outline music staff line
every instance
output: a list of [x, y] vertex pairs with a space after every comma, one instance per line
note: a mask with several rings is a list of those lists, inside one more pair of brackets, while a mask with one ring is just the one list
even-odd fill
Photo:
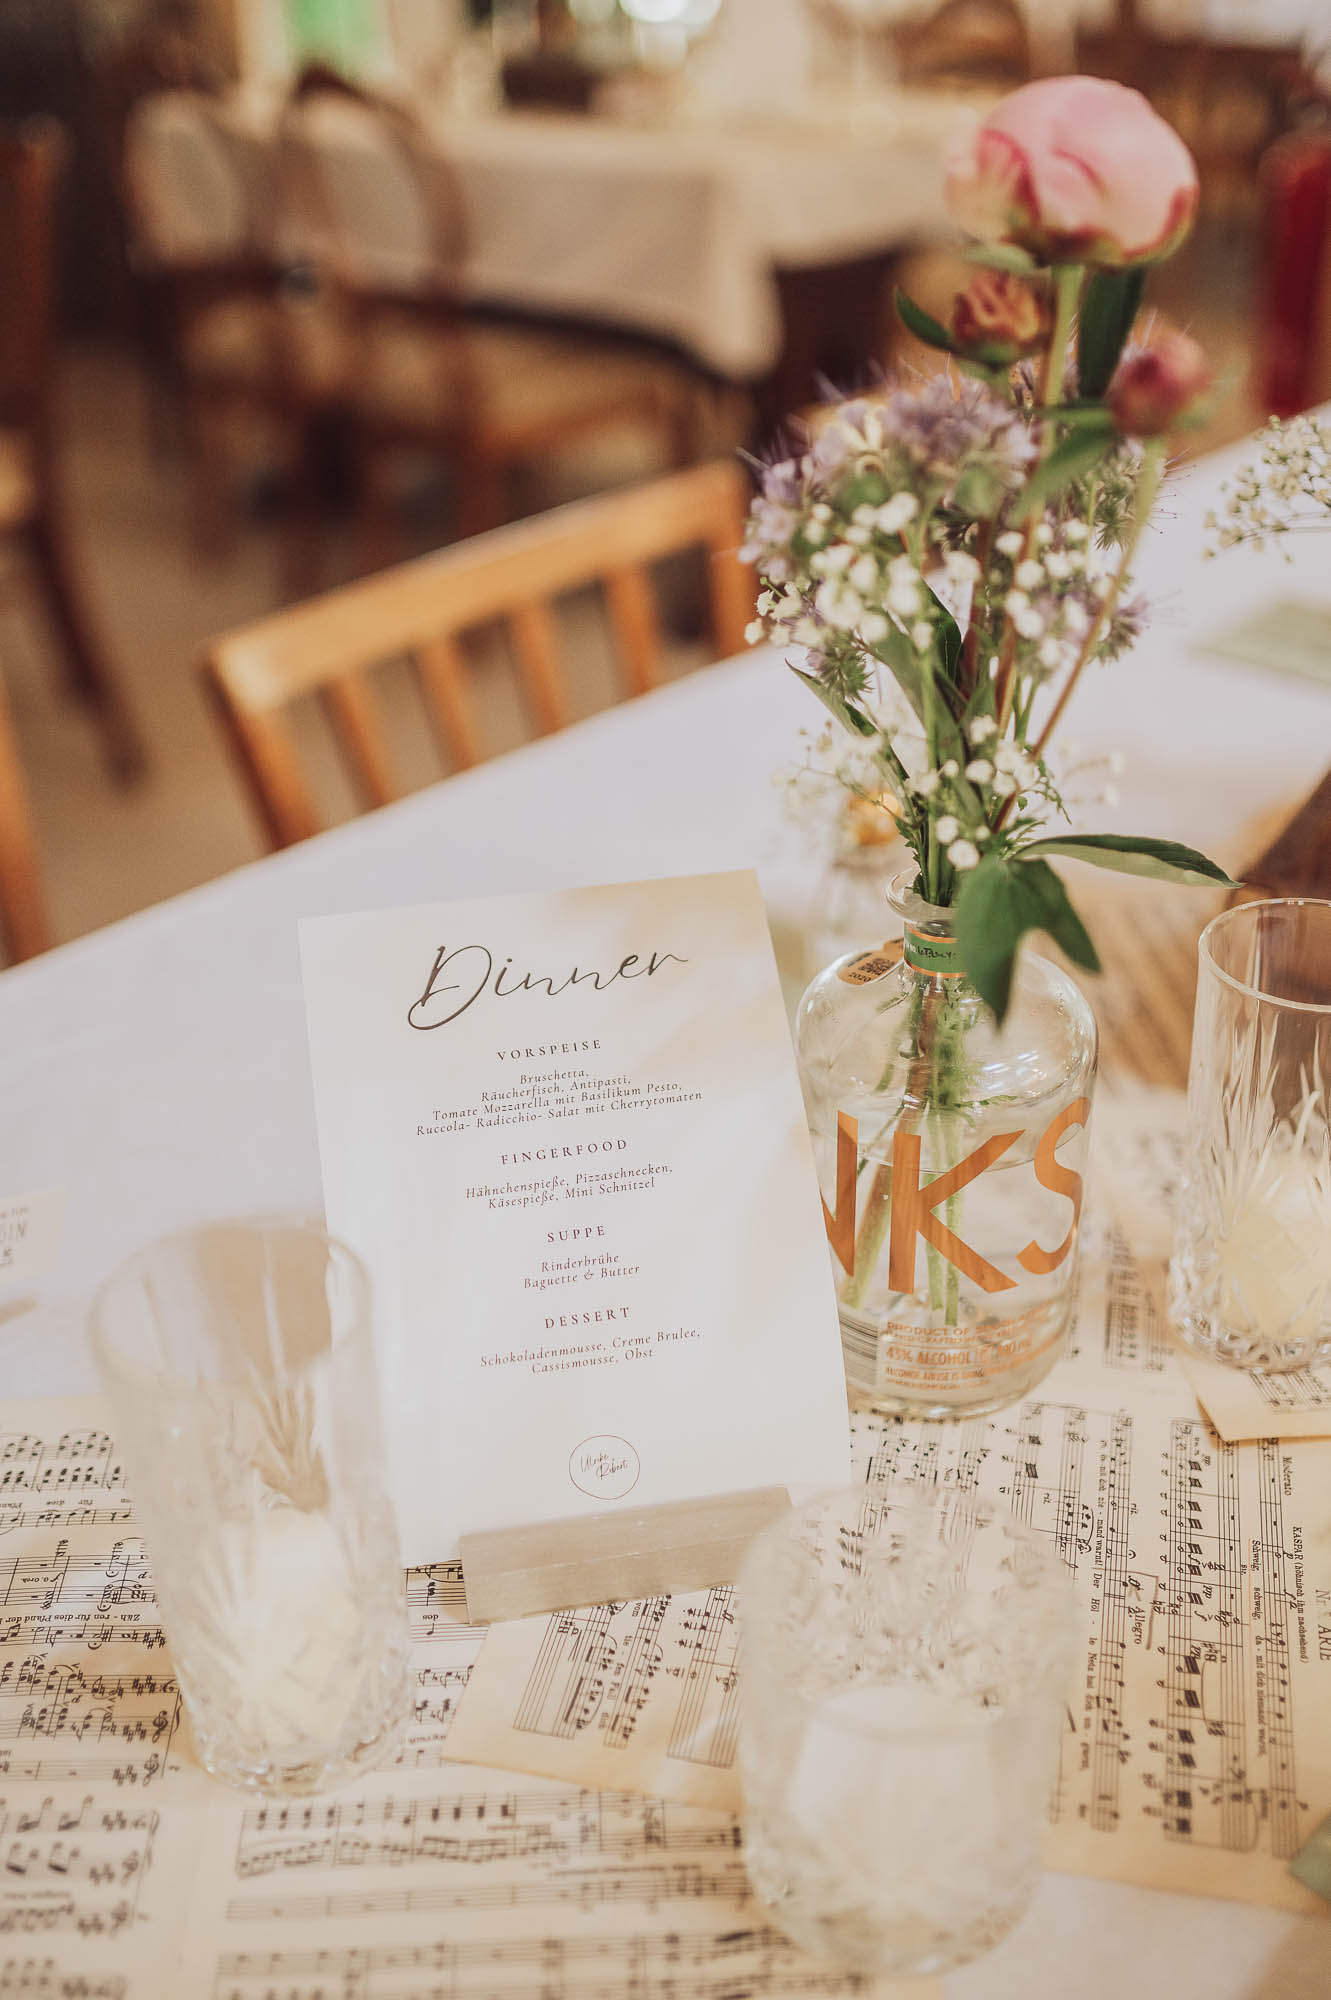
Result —
[[592, 1854], [617, 1861], [658, 1854], [735, 1853], [741, 1842], [736, 1823], [696, 1808], [630, 1795], [578, 1791], [449, 1796], [401, 1801], [255, 1809], [245, 1815], [234, 1869], [239, 1880], [251, 1879], [285, 1870], [407, 1864], [426, 1859], [476, 1861], [540, 1854], [572, 1860]]

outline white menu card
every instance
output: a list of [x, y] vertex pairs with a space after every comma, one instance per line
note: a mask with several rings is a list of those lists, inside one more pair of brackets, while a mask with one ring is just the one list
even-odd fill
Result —
[[406, 1563], [449, 1560], [461, 1534], [772, 1485], [836, 1485], [849, 1477], [848, 1423], [835, 1305], [815, 1175], [767, 927], [755, 876], [742, 872], [313, 919], [301, 923], [301, 944], [328, 1228], [360, 1253], [371, 1273], [385, 1425]]

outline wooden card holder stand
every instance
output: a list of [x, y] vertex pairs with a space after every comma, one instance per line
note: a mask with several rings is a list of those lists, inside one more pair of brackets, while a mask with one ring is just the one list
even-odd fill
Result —
[[466, 1535], [459, 1542], [469, 1623], [482, 1624], [593, 1604], [624, 1601], [733, 1582], [745, 1549], [755, 1536], [791, 1506], [785, 1488], [763, 1489]]

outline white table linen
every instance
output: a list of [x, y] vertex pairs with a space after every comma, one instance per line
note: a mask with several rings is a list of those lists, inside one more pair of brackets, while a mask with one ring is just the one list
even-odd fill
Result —
[[[0, 1195], [62, 1189], [67, 1205], [63, 1250], [34, 1307], [0, 1294], [0, 1380], [7, 1395], [83, 1393], [95, 1387], [81, 1322], [90, 1289], [117, 1261], [161, 1232], [219, 1214], [319, 1210], [320, 1185], [295, 929], [300, 915], [755, 864], [774, 919], [797, 915], [804, 879], [772, 774], [798, 760], [797, 729], [811, 721], [808, 698], [770, 651], [689, 678], [0, 975]], [[1182, 837], [1234, 860], [1253, 815], [1298, 804], [1331, 760], [1331, 691], [1190, 653], [1189, 641], [1278, 593], [1326, 596], [1328, 540], [1299, 538], [1293, 567], [1241, 551], [1203, 567], [1201, 519], [1225, 462], [1210, 461], [1171, 490], [1139, 571], [1159, 610], [1153, 627], [1128, 660], [1090, 676], [1070, 716], [1070, 732], [1087, 745], [1126, 751], [1122, 806], [1078, 821]], [[945, 1981], [950, 2000], [1175, 2000], [1183, 1992], [1220, 2000], [1301, 2000], [1325, 1989], [1331, 1930], [1315, 1920], [1085, 1880], [1046, 1877], [1035, 1912], [996, 1953]]]
[[[637, 128], [604, 119], [536, 112], [506, 112], [468, 118], [426, 110], [426, 126], [459, 177], [470, 244], [461, 279], [464, 295], [479, 303], [602, 322], [674, 342], [724, 378], [747, 381], [764, 375], [778, 359], [783, 336], [775, 269], [816, 267], [882, 252], [947, 232], [941, 157], [946, 138], [966, 112], [955, 100], [903, 95], [872, 133], [794, 123]], [[385, 206], [385, 175], [363, 128], [332, 114], [325, 141], [346, 214], [361, 216], [349, 246], [356, 267], [389, 283], [415, 283], [420, 269], [414, 231]], [[171, 184], [184, 151], [182, 99], [166, 94], [141, 106], [131, 129], [131, 157], [164, 262], [183, 244], [197, 254], [200, 224], [187, 210], [194, 196], [185, 183]], [[272, 144], [279, 99], [253, 85], [234, 93], [215, 113], [246, 159]], [[298, 254], [299, 233], [283, 245]]]

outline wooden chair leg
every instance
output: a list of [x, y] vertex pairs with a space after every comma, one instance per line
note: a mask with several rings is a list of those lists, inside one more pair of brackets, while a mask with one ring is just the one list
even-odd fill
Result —
[[457, 462], [458, 497], [456, 512], [457, 537], [464, 539], [502, 525], [509, 519], [509, 497], [504, 468], [497, 460], [482, 452], [462, 451]]
[[73, 693], [94, 712], [101, 729], [108, 766], [114, 776], [126, 783], [142, 775], [147, 762], [144, 744], [116, 676], [91, 625], [61, 525], [49, 503], [41, 508], [27, 525], [28, 543], [51, 623], [57, 635], [65, 657], [68, 683]]
[[317, 411], [292, 417], [282, 487], [281, 586], [286, 599], [297, 602], [313, 594], [320, 584], [320, 530], [323, 513], [321, 482], [322, 455]]
[[201, 561], [222, 560], [233, 548], [237, 531], [230, 456], [227, 447], [228, 410], [223, 400], [204, 387], [194, 384], [187, 386], [182, 409], [182, 426], [189, 471], [189, 535], [192, 554]]
[[23, 772], [13, 734], [5, 689], [0, 681], [0, 929], [12, 958], [21, 960], [49, 948], [53, 940], [41, 886]]

